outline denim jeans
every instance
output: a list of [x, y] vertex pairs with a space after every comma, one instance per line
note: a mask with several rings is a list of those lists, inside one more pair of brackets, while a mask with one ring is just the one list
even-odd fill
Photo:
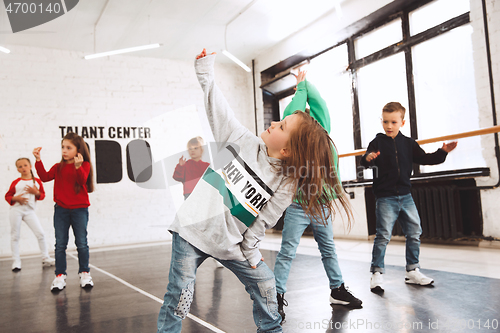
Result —
[[333, 230], [331, 221], [331, 217], [328, 218], [326, 226], [310, 220], [299, 204], [294, 203], [287, 208], [282, 233], [282, 240], [280, 252], [278, 253], [274, 269], [276, 280], [277, 293], [286, 293], [286, 286], [292, 262], [296, 255], [296, 251], [303, 233], [307, 226], [311, 225], [313, 232], [314, 238], [318, 245], [325, 271], [328, 277], [331, 289], [339, 287], [343, 282], [343, 280], [335, 248]]
[[79, 273], [84, 272], [89, 272], [89, 249], [87, 241], [88, 208], [66, 209], [55, 204], [54, 219], [55, 238], [56, 242], [55, 247], [55, 256], [56, 264], [55, 275], [66, 274], [67, 263], [66, 260], [66, 252], [69, 236], [69, 228], [72, 227], [78, 253], [79, 265]]
[[393, 228], [396, 221], [398, 219], [406, 239], [406, 270], [409, 271], [419, 267], [420, 237], [422, 230], [419, 215], [411, 194], [399, 196], [381, 197], [376, 199], [376, 235], [372, 253], [371, 272], [377, 272], [385, 273], [384, 259], [387, 245], [391, 238]]
[[[182, 321], [188, 314], [193, 297], [197, 269], [209, 255], [199, 250], [180, 237], [177, 233], [173, 233], [172, 242], [172, 254], [169, 275], [169, 281], [163, 304], [159, 313], [157, 325], [158, 333], [181, 333]], [[257, 327], [257, 332], [265, 332], [274, 333], [283, 331], [280, 325], [281, 317], [278, 312], [275, 282], [273, 273], [263, 261], [258, 264], [256, 269], [252, 269], [247, 261], [219, 260], [220, 263], [233, 272], [244, 285], [253, 302], [253, 314], [255, 323]]]

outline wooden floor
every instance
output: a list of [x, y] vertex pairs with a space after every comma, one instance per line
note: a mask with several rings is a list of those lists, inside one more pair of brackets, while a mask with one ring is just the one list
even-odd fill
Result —
[[[404, 284], [404, 267], [389, 265], [385, 276], [385, 293], [380, 296], [369, 291], [369, 264], [356, 260], [341, 259], [340, 263], [345, 281], [355, 295], [363, 301], [363, 308], [353, 310], [340, 306], [330, 307], [328, 283], [320, 258], [316, 255], [299, 254], [293, 264], [286, 295], [289, 306], [285, 308], [287, 319], [283, 326], [284, 332], [449, 332], [500, 332], [500, 279], [434, 270], [422, 270], [436, 281], [434, 287], [422, 287]], [[170, 258], [170, 244], [91, 252], [91, 271], [95, 284], [94, 289], [86, 290], [79, 288], [77, 260], [73, 253], [68, 253], [68, 275], [66, 288], [58, 293], [49, 292], [55, 268], [42, 268], [39, 258], [22, 258], [22, 271], [15, 273], [10, 270], [11, 260], [0, 260], [0, 332], [115, 333], [127, 333], [156, 332], [156, 320], [166, 288]], [[183, 323], [183, 332], [201, 333], [210, 332], [231, 332], [240, 333], [257, 331], [252, 316], [252, 304], [242, 285], [230, 271], [224, 268], [217, 268], [214, 261], [208, 259], [199, 269], [190, 316]], [[262, 250], [266, 263], [273, 268], [277, 252], [273, 250]]]

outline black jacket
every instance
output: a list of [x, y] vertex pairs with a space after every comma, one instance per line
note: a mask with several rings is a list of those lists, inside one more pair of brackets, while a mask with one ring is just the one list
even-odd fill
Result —
[[[368, 168], [372, 168], [373, 174], [373, 191], [376, 197], [383, 197], [410, 194], [411, 184], [410, 179], [412, 172], [412, 163], [427, 165], [433, 165], [442, 163], [445, 161], [447, 154], [444, 150], [440, 149], [433, 153], [427, 154], [414, 139], [404, 136], [400, 131], [394, 139], [382, 133], [377, 134], [376, 138], [370, 142], [366, 154], [361, 157], [361, 165]], [[366, 162], [366, 157], [369, 153], [380, 151], [380, 155], [375, 159], [370, 162]]]

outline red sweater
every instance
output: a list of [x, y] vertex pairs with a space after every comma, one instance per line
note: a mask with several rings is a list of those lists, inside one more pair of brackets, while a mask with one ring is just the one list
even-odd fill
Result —
[[[85, 208], [90, 206], [86, 183], [90, 170], [90, 163], [85, 161], [79, 169], [75, 168], [74, 164], [67, 164], [65, 163], [60, 171], [58, 171], [59, 163], [57, 163], [47, 172], [42, 162], [38, 160], [35, 165], [38, 175], [43, 182], [54, 180], [54, 201], [60, 206], [67, 209]], [[78, 183], [81, 187], [77, 194], [75, 190], [75, 183]]]
[[183, 183], [184, 194], [191, 194], [198, 181], [201, 177], [210, 164], [201, 160], [197, 162], [189, 158], [183, 166], [179, 164], [176, 166], [173, 177], [176, 180]]

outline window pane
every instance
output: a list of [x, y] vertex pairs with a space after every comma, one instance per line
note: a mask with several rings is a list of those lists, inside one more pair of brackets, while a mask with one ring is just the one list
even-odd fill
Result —
[[438, 0], [429, 3], [417, 9], [409, 14], [410, 30], [411, 35], [415, 35], [451, 19], [465, 13], [470, 11], [470, 0]]
[[[399, 102], [408, 110], [408, 102], [405, 57], [402, 52], [389, 57], [366, 66], [358, 70], [358, 89], [360, 118], [361, 138], [363, 148], [367, 148], [368, 144], [374, 139], [377, 133], [384, 133], [381, 122], [381, 115], [383, 106], [389, 102]], [[406, 124], [401, 128], [401, 132], [406, 136], [410, 136], [410, 124], [409, 117], [407, 112], [405, 116]], [[372, 179], [372, 174], [371, 170], [365, 170], [364, 177], [368, 179]]]
[[[479, 113], [476, 95], [472, 41], [471, 37], [473, 30], [469, 24], [450, 31], [421, 44], [414, 46], [412, 51], [414, 66], [414, 76], [416, 100], [418, 138], [424, 139], [479, 129]], [[470, 138], [459, 140], [457, 148], [448, 155], [445, 163], [434, 166], [422, 166], [421, 171], [429, 172], [486, 166], [482, 153], [480, 136]], [[441, 147], [442, 143], [428, 144], [423, 147], [427, 152], [432, 152]]]
[[294, 95], [291, 95], [281, 99], [279, 102], [280, 115], [280, 119], [284, 119], [283, 118], [284, 111], [286, 107], [291, 101]]
[[[331, 130], [330, 135], [336, 146], [339, 153], [346, 153], [354, 150], [353, 135], [353, 123], [351, 97], [351, 82], [349, 73], [345, 70], [348, 64], [347, 45], [343, 44], [311, 60], [308, 70], [307, 79], [316, 86], [322, 97], [326, 102], [330, 113], [331, 121]], [[342, 181], [356, 180], [355, 157], [340, 158], [339, 165], [339, 170]]]
[[359, 59], [363, 58], [380, 50], [395, 43], [402, 41], [402, 28], [401, 19], [399, 18], [362, 36], [355, 40], [355, 50], [356, 58]]

